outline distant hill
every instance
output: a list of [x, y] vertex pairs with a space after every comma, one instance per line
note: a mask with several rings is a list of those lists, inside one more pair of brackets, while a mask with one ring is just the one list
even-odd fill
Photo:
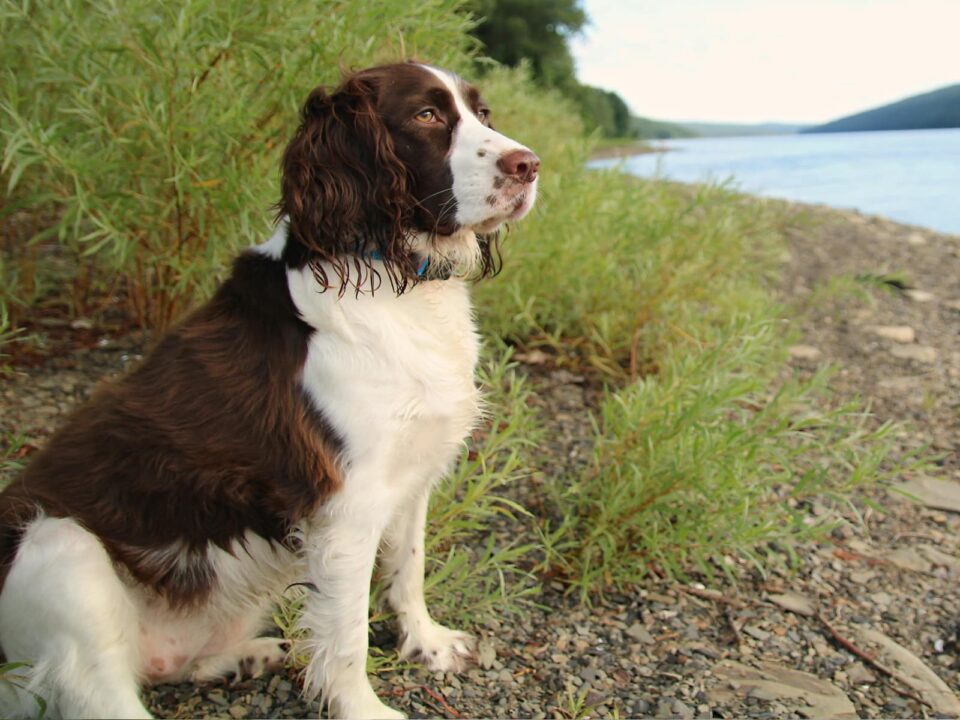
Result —
[[637, 139], [648, 140], [696, 137], [698, 133], [681, 124], [655, 120], [642, 117], [632, 116], [631, 125]]
[[800, 131], [811, 133], [869, 131], [951, 128], [960, 127], [960, 83], [923, 94], [912, 96], [900, 101]]
[[801, 131], [808, 126], [796, 124], [774, 123], [752, 124], [741, 124], [698, 122], [678, 122], [662, 121], [633, 116], [632, 121], [637, 137], [643, 140], [700, 137], [726, 137], [793, 134]]
[[700, 136], [709, 137], [724, 137], [791, 134], [799, 132], [808, 126], [796, 124], [776, 123], [746, 124], [697, 122], [682, 122], [682, 126], [688, 128]]

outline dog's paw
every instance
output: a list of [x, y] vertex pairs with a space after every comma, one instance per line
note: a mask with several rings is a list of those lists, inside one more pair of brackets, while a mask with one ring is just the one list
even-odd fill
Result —
[[262, 637], [245, 641], [232, 648], [227, 653], [199, 659], [190, 675], [191, 680], [198, 683], [209, 682], [222, 679], [239, 680], [260, 677], [264, 672], [282, 670], [289, 651], [289, 642], [281, 638]]
[[431, 622], [417, 633], [409, 633], [405, 635], [400, 647], [400, 658], [419, 661], [432, 671], [445, 671], [460, 672], [475, 660], [474, 650], [476, 643], [475, 638], [467, 633], [450, 629], [438, 624]]

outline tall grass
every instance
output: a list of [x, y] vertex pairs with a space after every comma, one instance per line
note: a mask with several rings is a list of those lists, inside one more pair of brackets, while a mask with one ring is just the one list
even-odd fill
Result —
[[733, 554], [762, 567], [757, 551], [772, 541], [795, 542], [823, 530], [836, 516], [808, 517], [807, 500], [843, 496], [858, 484], [898, 470], [887, 463], [891, 427], [876, 427], [855, 403], [830, 401], [825, 373], [803, 383], [790, 376], [784, 351], [791, 338], [786, 309], [776, 302], [776, 288], [785, 251], [784, 229], [792, 220], [787, 207], [748, 198], [723, 185], [690, 187], [637, 180], [616, 171], [590, 171], [584, 167], [586, 144], [563, 139], [568, 130], [559, 122], [559, 133], [541, 129], [550, 161], [544, 163], [541, 212], [509, 237], [506, 269], [496, 283], [477, 288], [486, 333], [551, 350], [555, 363], [576, 368], [607, 388], [595, 419], [594, 458], [582, 475], [547, 485], [547, 514], [540, 522], [544, 552], [541, 569], [563, 578], [585, 599], [608, 588], [638, 582], [651, 570], [661, 574], [733, 572], [720, 557]]
[[297, 108], [313, 86], [338, 80], [338, 65], [362, 66], [419, 53], [438, 62], [463, 66], [471, 43], [465, 33], [469, 21], [454, 12], [457, 0], [428, 0], [413, 5], [370, 1], [313, 3], [302, 0], [252, 3], [241, 0], [184, 0], [172, 4], [149, 0], [67, 0], [55, 3], [1, 0], [0, 27], [4, 39], [0, 128], [4, 141], [3, 169], [8, 190], [23, 186], [17, 207], [54, 212], [53, 234], [76, 253], [97, 257], [103, 277], [115, 279], [138, 323], [163, 328], [196, 299], [209, 293], [236, 248], [251, 244], [267, 232], [270, 204], [276, 200], [278, 155], [297, 122]]

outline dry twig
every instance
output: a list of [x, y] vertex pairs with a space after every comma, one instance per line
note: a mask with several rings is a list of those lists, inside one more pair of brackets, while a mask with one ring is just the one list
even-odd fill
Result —
[[[817, 617], [837, 644], [873, 667], [891, 679], [896, 681], [901, 685], [910, 686], [902, 674], [880, 662], [874, 655], [860, 648], [830, 623], [826, 619], [822, 612], [818, 612]], [[931, 704], [912, 692], [901, 687], [893, 688], [900, 694], [926, 706], [933, 708]]]
[[434, 691], [426, 685], [422, 685], [421, 689], [425, 692], [438, 703], [440, 704], [444, 711], [454, 718], [461, 718], [460, 713], [450, 706], [444, 697], [440, 694]]

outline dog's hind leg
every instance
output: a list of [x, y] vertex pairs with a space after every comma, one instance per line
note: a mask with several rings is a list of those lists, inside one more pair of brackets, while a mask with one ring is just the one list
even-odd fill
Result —
[[189, 677], [194, 682], [200, 683], [232, 678], [243, 679], [260, 677], [266, 672], [283, 670], [289, 649], [289, 642], [282, 638], [268, 637], [257, 637], [238, 643], [222, 653], [202, 658], [197, 661]]
[[138, 622], [136, 609], [101, 542], [71, 519], [39, 517], [27, 527], [0, 596], [0, 644], [8, 661], [28, 663], [22, 670], [26, 684], [0, 692], [0, 716], [38, 717], [38, 697], [46, 704], [46, 717], [83, 718], [150, 718], [138, 695]]

